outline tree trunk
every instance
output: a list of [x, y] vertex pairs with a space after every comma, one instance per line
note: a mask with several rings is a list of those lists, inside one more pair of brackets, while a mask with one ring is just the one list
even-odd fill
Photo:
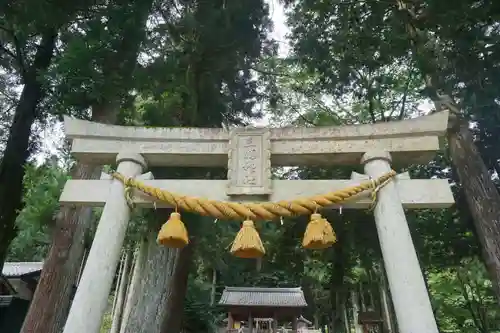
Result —
[[164, 310], [166, 313], [166, 317], [162, 327], [161, 333], [179, 333], [181, 329], [184, 305], [184, 301], [186, 296], [188, 281], [189, 271], [191, 264], [194, 247], [194, 242], [191, 238], [190, 244], [186, 247], [182, 249], [176, 259], [175, 270], [174, 275], [170, 282], [170, 292], [166, 308]]
[[125, 328], [130, 314], [132, 304], [137, 301], [139, 287], [141, 282], [147, 258], [147, 254], [148, 244], [147, 240], [141, 240], [141, 241], [136, 257], [132, 275], [127, 294], [127, 298], [122, 318], [120, 333], [124, 333]]
[[[57, 333], [62, 331], [68, 314], [76, 283], [77, 276], [79, 271], [85, 250], [85, 244], [86, 234], [92, 221], [92, 207], [62, 207], [56, 218], [55, 230], [53, 234], [51, 247], [47, 256], [39, 282], [20, 333]], [[72, 174], [72, 179], [99, 179], [103, 167], [77, 163]], [[95, 113], [93, 119], [105, 123], [113, 123], [116, 117], [116, 108], [100, 114]]]
[[[49, 273], [42, 272], [41, 278], [25, 320], [21, 333], [49, 333], [61, 331], [64, 326], [69, 310], [73, 286], [83, 255], [84, 249], [80, 242], [91, 224], [92, 210], [86, 207], [81, 208], [62, 207], [60, 217], [57, 223], [57, 229], [52, 240], [51, 248], [44, 267]], [[107, 65], [103, 70], [109, 78], [118, 78], [119, 84], [112, 94], [92, 103], [92, 121], [112, 124], [116, 122], [119, 107], [123, 96], [128, 92], [130, 85], [130, 77], [135, 68], [140, 45], [145, 37], [144, 27], [153, 1], [142, 1], [126, 2], [119, 5], [126, 6], [133, 6], [134, 8], [127, 8], [125, 17], [120, 17], [121, 23], [116, 23], [116, 27], [121, 30], [121, 41], [117, 44], [117, 48], [109, 53]], [[77, 164], [77, 179], [98, 179], [102, 170], [101, 166]], [[71, 246], [71, 256], [66, 252]], [[3, 239], [0, 239], [0, 247], [3, 243]], [[9, 196], [13, 195], [10, 190]]]
[[[73, 293], [74, 284], [79, 270], [84, 250], [85, 229], [92, 217], [92, 208], [62, 208], [56, 218], [55, 229], [53, 235], [53, 242], [46, 259], [38, 285], [22, 328], [21, 333], [59, 333], [63, 328], [70, 304], [70, 299]], [[96, 173], [100, 173], [100, 169], [78, 164], [72, 174], [76, 178], [96, 178]]]
[[212, 268], [212, 282], [210, 298], [210, 305], [213, 306], [214, 306], [215, 302], [216, 291], [217, 275], [217, 270], [214, 268]]
[[[334, 306], [332, 309], [331, 328], [334, 333], [340, 332], [340, 328], [342, 325], [341, 321], [342, 321], [341, 315], [342, 303], [342, 297], [341, 292], [337, 290], [336, 292], [335, 290], [335, 297], [333, 301], [332, 299], [332, 304], [334, 304]], [[338, 285], [332, 286], [331, 284], [331, 287], [340, 288], [340, 286]]]
[[161, 324], [165, 315], [163, 310], [166, 306], [168, 291], [168, 283], [174, 273], [175, 265], [175, 260], [179, 251], [177, 250], [161, 247], [156, 244], [156, 233], [152, 231], [148, 238], [147, 257], [140, 283], [137, 290], [133, 293], [137, 295], [130, 305], [131, 308], [129, 317], [125, 319], [126, 324], [122, 330], [125, 333], [142, 333], [144, 332], [157, 333], [161, 332]]
[[493, 182], [473, 141], [472, 133], [469, 130], [467, 121], [461, 121], [457, 119], [448, 133], [448, 138], [452, 160], [455, 166], [466, 196], [478, 236], [482, 245], [484, 260], [491, 279], [498, 303], [500, 303], [500, 195]]
[[115, 295], [116, 302], [113, 317], [112, 325], [110, 333], [118, 333], [120, 330], [120, 326], [122, 319], [122, 315], [124, 306], [124, 302], [126, 298], [126, 293], [128, 288], [129, 276], [129, 270], [132, 263], [132, 259], [133, 253], [131, 253], [131, 250], [127, 250], [125, 255], [123, 268], [120, 280], [119, 286], [116, 290]]
[[321, 326], [320, 321], [320, 314], [316, 311], [315, 311], [313, 319], [313, 324], [315, 328], [319, 328]]
[[122, 251], [122, 255], [120, 259], [118, 270], [117, 281], [115, 285], [115, 287], [113, 301], [111, 312], [111, 316], [114, 317], [118, 296], [118, 291], [122, 282], [123, 270], [125, 263], [125, 255]]
[[56, 29], [49, 29], [42, 34], [33, 63], [27, 70], [23, 78], [24, 87], [18, 104], [16, 108], [6, 145], [0, 164], [0, 270], [1, 273], [10, 244], [17, 234], [15, 223], [18, 211], [23, 208], [22, 198], [23, 194], [24, 165], [30, 154], [29, 143], [31, 132], [31, 128], [37, 116], [37, 110], [38, 104], [43, 95], [43, 83], [40, 77], [48, 68], [52, 59], [58, 33]]
[[361, 309], [362, 312], [366, 312], [367, 308], [366, 306], [365, 293], [362, 282], [360, 282], [359, 285], [359, 295], [360, 299]]
[[345, 301], [342, 307], [343, 322], [345, 331], [345, 333], [349, 333], [351, 332], [351, 328], [350, 327], [348, 314], [347, 305]]
[[414, 10], [412, 1], [407, 3], [403, 0], [396, 0], [398, 13], [403, 13], [400, 17], [405, 24], [407, 32], [413, 46], [416, 57], [416, 63], [422, 74], [427, 89], [434, 104], [436, 111], [447, 109], [452, 113], [451, 126], [448, 132], [448, 139], [452, 161], [455, 166], [466, 196], [478, 235], [483, 248], [483, 256], [491, 279], [498, 303], [500, 303], [500, 194], [495, 186], [480, 154], [475, 144], [467, 121], [460, 119], [462, 113], [450, 95], [440, 95], [438, 89], [443, 88], [436, 85], [439, 67], [435, 58], [428, 56], [427, 49], [429, 40], [427, 32], [418, 30], [418, 17]]
[[390, 302], [387, 291], [388, 288], [387, 285], [384, 272], [381, 272], [379, 287], [380, 293], [380, 300], [382, 311], [383, 318], [384, 322], [384, 333], [394, 333], [393, 320], [391, 314], [391, 307]]
[[362, 327], [359, 323], [359, 311], [360, 313], [359, 304], [359, 300], [358, 293], [354, 291], [351, 292], [351, 297], [353, 312], [353, 324], [355, 329], [355, 333], [363, 333], [363, 331]]
[[[183, 279], [187, 274], [192, 252], [192, 244], [181, 250], [171, 249], [156, 245], [156, 231], [152, 231], [148, 238], [148, 244], [147, 257], [140, 283], [134, 293], [134, 300], [131, 301], [130, 308], [130, 315], [126, 318], [122, 333], [160, 333], [165, 332], [174, 333], [178, 332], [182, 313], [182, 301], [185, 296], [185, 288], [187, 284], [187, 279]], [[171, 318], [176, 316], [180, 318]]]

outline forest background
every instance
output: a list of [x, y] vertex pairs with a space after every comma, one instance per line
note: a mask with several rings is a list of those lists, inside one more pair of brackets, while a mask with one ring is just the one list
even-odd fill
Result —
[[[24, 325], [23, 332], [58, 332], [67, 314], [72, 285], [93, 236], [100, 210], [59, 207], [58, 198], [68, 178], [96, 178], [103, 168], [76, 163], [70, 156], [67, 142], [58, 140], [63, 114], [110, 124], [145, 126], [225, 127], [264, 124], [277, 127], [368, 124], [413, 118], [447, 106], [445, 96], [467, 121], [488, 181], [500, 190], [500, 4], [484, 0], [362, 1], [341, 0], [251, 1], [199, 0], [76, 0], [71, 2], [40, 0], [20, 0], [0, 3], [0, 252], [0, 261], [44, 261], [48, 267]], [[329, 213], [340, 242], [323, 252], [309, 252], [299, 246], [308, 218], [285, 220], [283, 224], [258, 225], [268, 254], [258, 262], [238, 259], [226, 253], [239, 225], [193, 216], [186, 219], [194, 244], [181, 252], [157, 247], [154, 242], [155, 234], [169, 212], [159, 211], [148, 212], [136, 211], [128, 231], [123, 262], [142, 259], [143, 274], [136, 290], [135, 304], [152, 303], [165, 314], [154, 317], [139, 306], [122, 310], [121, 332], [162, 332], [154, 329], [160, 321], [177, 332], [211, 331], [225, 315], [215, 306], [224, 286], [302, 286], [310, 305], [304, 314], [318, 326], [341, 332], [353, 324], [353, 294], [362, 308], [377, 307], [386, 287], [377, 235], [372, 215], [359, 210]], [[407, 216], [441, 332], [500, 332], [499, 282], [482, 244], [482, 232], [459, 175], [464, 166], [455, 155], [450, 137], [432, 163], [397, 170], [410, 172], [413, 177], [450, 179], [457, 204], [452, 209], [408, 211]], [[275, 177], [294, 179], [343, 179], [361, 166], [327, 168], [290, 168], [274, 170]], [[225, 177], [225, 169], [153, 169], [154, 177], [219, 179]], [[56, 305], [61, 310], [38, 317], [40, 307]], [[491, 204], [498, 211], [500, 202], [492, 199]], [[110, 315], [103, 325], [112, 325]]]

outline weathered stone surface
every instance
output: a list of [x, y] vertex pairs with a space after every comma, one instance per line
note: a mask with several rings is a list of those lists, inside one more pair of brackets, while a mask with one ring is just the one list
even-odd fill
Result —
[[[407, 175], [403, 174], [397, 176], [395, 181], [398, 192], [404, 207], [413, 209], [428, 208], [446, 208], [451, 206], [454, 202], [453, 196], [447, 180], [439, 179], [426, 180], [422, 179], [410, 179]], [[365, 181], [368, 177], [357, 173], [354, 180], [272, 180], [273, 193], [267, 199], [273, 201], [288, 200], [322, 194], [356, 185], [361, 181]], [[144, 183], [179, 194], [219, 200], [230, 201], [231, 197], [226, 194], [227, 181], [223, 180], [144, 180]], [[95, 206], [103, 206], [108, 197], [111, 180], [69, 180], [66, 184], [60, 199], [62, 204], [86, 205]], [[344, 208], [367, 209], [370, 205], [370, 198], [366, 196], [343, 204]], [[132, 196], [138, 206], [147, 207], [153, 207], [151, 199], [137, 192]], [[158, 202], [156, 207], [166, 207], [163, 203]], [[250, 199], [254, 201], [255, 197]]]
[[232, 131], [229, 142], [228, 163], [228, 176], [227, 189], [226, 193], [229, 195], [267, 195], [271, 194], [271, 155], [270, 132], [268, 129], [238, 129]]
[[[92, 333], [99, 332], [104, 313], [108, 304], [108, 296], [111, 289], [130, 217], [130, 210], [124, 196], [124, 185], [115, 180], [108, 180], [107, 202], [103, 210], [89, 254], [64, 328], [64, 333]], [[139, 155], [131, 153], [121, 153], [115, 158], [118, 165], [118, 171], [129, 177], [139, 176], [146, 167], [144, 159]]]
[[[429, 161], [440, 147], [438, 138], [444, 135], [447, 126], [448, 112], [441, 112], [432, 115], [397, 122], [350, 126], [305, 128], [301, 127], [292, 127], [269, 130], [272, 157], [271, 162], [273, 166], [358, 164], [362, 155], [368, 150], [384, 150], [391, 153], [394, 162], [400, 164], [425, 163]], [[125, 149], [142, 154], [150, 166], [226, 166], [228, 162], [228, 153], [230, 149], [230, 131], [225, 129], [197, 128], [147, 128], [106, 125], [65, 117], [65, 129], [67, 137], [73, 141], [72, 151], [76, 159], [87, 163], [102, 164], [113, 163], [117, 153]]]
[[[398, 328], [401, 333], [414, 333], [418, 332], [435, 333], [439, 332], [425, 283], [408, 224], [405, 216], [404, 207], [401, 203], [403, 194], [394, 183], [390, 182], [379, 191], [377, 204], [373, 211], [384, 264], [397, 319]], [[374, 178], [379, 177], [391, 170], [391, 156], [388, 152], [374, 150], [366, 153], [361, 161], [364, 165], [365, 173]], [[428, 192], [428, 197], [433, 195], [432, 190]], [[409, 188], [404, 191], [411, 192], [414, 188]]]

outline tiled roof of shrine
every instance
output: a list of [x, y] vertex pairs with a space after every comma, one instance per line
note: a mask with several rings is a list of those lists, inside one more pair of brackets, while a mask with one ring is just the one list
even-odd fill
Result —
[[307, 305], [302, 289], [300, 287], [296, 288], [272, 288], [250, 287], [226, 287], [220, 300], [218, 305], [227, 306], [258, 307], [306, 307]]
[[28, 274], [38, 272], [42, 270], [43, 266], [43, 262], [5, 262], [2, 271], [2, 275], [8, 278], [20, 277]]

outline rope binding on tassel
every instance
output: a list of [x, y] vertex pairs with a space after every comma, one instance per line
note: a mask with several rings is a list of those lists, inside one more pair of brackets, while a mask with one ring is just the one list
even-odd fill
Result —
[[311, 219], [305, 231], [302, 244], [304, 248], [309, 249], [324, 249], [332, 246], [337, 240], [336, 235], [330, 223], [318, 213], [314, 213], [311, 215]]
[[241, 258], [259, 258], [265, 255], [265, 251], [264, 246], [256, 229], [253, 221], [249, 220], [245, 220], [241, 228], [237, 234], [230, 251], [234, 256]]
[[188, 232], [184, 224], [181, 220], [181, 215], [177, 212], [172, 212], [167, 222], [163, 224], [158, 234], [157, 239], [157, 243], [168, 247], [175, 248], [182, 248], [189, 244]]

